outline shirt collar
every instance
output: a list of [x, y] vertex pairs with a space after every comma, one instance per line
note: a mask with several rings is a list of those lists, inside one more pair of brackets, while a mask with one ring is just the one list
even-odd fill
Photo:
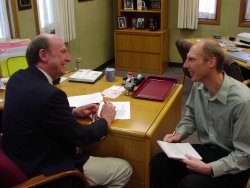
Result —
[[41, 69], [37, 67], [46, 77], [47, 78], [49, 83], [52, 85], [53, 85], [53, 81], [51, 77], [51, 76]]
[[205, 86], [201, 83], [199, 87], [198, 86], [198, 90], [200, 90], [203, 94], [204, 95], [208, 98], [209, 101], [213, 101], [217, 99], [218, 100], [222, 103], [225, 104], [227, 103], [227, 98], [230, 85], [229, 76], [224, 73], [224, 79], [222, 85], [220, 89], [216, 95], [212, 97], [210, 97], [210, 94]]

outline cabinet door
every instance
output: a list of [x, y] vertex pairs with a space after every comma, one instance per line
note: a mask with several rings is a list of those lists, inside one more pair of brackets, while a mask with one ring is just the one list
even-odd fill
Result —
[[161, 59], [160, 54], [156, 53], [145, 53], [135, 52], [121, 51], [117, 51], [116, 56], [116, 67], [117, 67], [124, 70], [129, 70], [139, 72], [147, 72], [151, 73], [160, 72], [161, 68], [160, 65]]
[[160, 34], [158, 35], [137, 34], [117, 33], [116, 38], [116, 50], [121, 51], [130, 51], [148, 53], [159, 53], [161, 49], [161, 45], [160, 47], [161, 41], [161, 36]]

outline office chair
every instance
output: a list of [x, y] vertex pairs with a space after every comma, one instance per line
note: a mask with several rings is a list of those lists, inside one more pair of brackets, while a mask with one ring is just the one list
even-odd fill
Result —
[[[175, 44], [180, 55], [182, 59], [182, 64], [184, 64], [186, 60], [187, 56], [187, 54], [192, 46], [193, 44], [189, 42], [184, 39], [178, 39], [175, 43]], [[186, 70], [188, 69], [183, 68], [183, 73], [184, 71], [182, 82], [183, 85], [185, 81], [185, 76], [188, 76], [189, 78], [191, 77], [188, 71]]]
[[15, 57], [10, 57], [6, 60], [6, 64], [8, 72], [9, 77], [14, 74], [14, 73], [20, 69], [26, 69], [28, 66], [28, 64], [25, 56], [17, 56]]
[[85, 176], [81, 172], [77, 170], [69, 171], [62, 172], [54, 175], [47, 176], [41, 175], [28, 179], [21, 169], [10, 159], [4, 151], [2, 145], [2, 134], [0, 134], [0, 187], [3, 188], [11, 187], [20, 188], [27, 188], [40, 187], [48, 185], [51, 183], [55, 182], [64, 178], [75, 178], [74, 180], [78, 181], [82, 186], [84, 188], [90, 188]]
[[222, 68], [225, 72], [228, 75], [241, 82], [242, 82], [249, 87], [250, 85], [250, 79], [245, 80], [242, 73], [241, 69], [238, 63], [233, 59], [229, 57], [226, 57], [223, 63], [222, 64]]
[[7, 59], [0, 61], [1, 76], [1, 78], [8, 78], [9, 76], [9, 75], [6, 63]]

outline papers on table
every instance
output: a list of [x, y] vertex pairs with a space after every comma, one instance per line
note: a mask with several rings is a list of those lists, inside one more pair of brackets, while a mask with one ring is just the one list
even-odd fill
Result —
[[85, 95], [76, 96], [68, 97], [69, 105], [72, 107], [78, 107], [88, 104], [95, 103], [99, 103], [103, 102], [103, 97], [99, 91], [98, 93], [96, 93]]
[[[76, 96], [68, 97], [69, 105], [72, 107], [78, 107], [89, 104], [94, 103], [100, 103], [99, 111], [98, 113], [100, 116], [100, 112], [104, 103], [103, 101], [103, 97], [100, 92], [96, 93], [92, 93], [94, 94]], [[112, 103], [116, 108], [116, 114], [115, 119], [129, 119], [131, 118], [130, 113], [130, 102], [112, 102]]]
[[226, 55], [232, 58], [234, 58], [247, 63], [249, 60], [250, 62], [250, 54], [243, 52], [233, 52], [226, 54]]
[[119, 86], [113, 85], [113, 86], [107, 89], [106, 89], [100, 93], [104, 96], [104, 97], [109, 98], [115, 99], [116, 98], [120, 95], [121, 95], [122, 92], [126, 90], [125, 89], [123, 86]]
[[[116, 108], [115, 107], [116, 111], [116, 114], [115, 119], [128, 119], [132, 118], [130, 116], [130, 102], [112, 102], [112, 103]], [[104, 103], [103, 101], [100, 105], [98, 113], [99, 116], [100, 114], [100, 112]]]
[[190, 143], [170, 143], [162, 141], [157, 141], [157, 142], [161, 148], [167, 155], [169, 158], [178, 159], [186, 159], [185, 155], [187, 154], [194, 157], [198, 159], [202, 159], [202, 158], [191, 145]]
[[61, 83], [66, 80], [67, 80], [67, 77], [62, 77], [64, 76], [60, 77], [61, 79], [60, 78], [60, 83]]
[[0, 79], [0, 91], [3, 90], [5, 90], [6, 89], [2, 81]]

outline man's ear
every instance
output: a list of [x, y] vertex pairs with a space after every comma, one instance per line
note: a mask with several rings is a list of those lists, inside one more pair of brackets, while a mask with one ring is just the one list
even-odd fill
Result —
[[39, 52], [39, 56], [41, 61], [43, 62], [47, 62], [48, 61], [47, 58], [47, 54], [45, 50], [46, 49], [40, 49]]
[[209, 67], [211, 68], [215, 67], [216, 69], [217, 65], [217, 59], [215, 57], [211, 57], [209, 60]]

